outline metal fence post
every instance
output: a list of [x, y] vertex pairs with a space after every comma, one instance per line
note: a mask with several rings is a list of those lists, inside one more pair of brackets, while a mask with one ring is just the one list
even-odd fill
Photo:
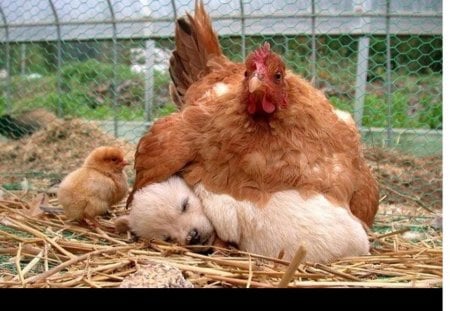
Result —
[[311, 61], [311, 67], [312, 65], [311, 72], [312, 77], [311, 81], [314, 87], [316, 84], [316, 59], [317, 57], [316, 52], [317, 54], [316, 47], [316, 15], [315, 4], [315, 0], [311, 0], [311, 39], [312, 41], [311, 46], [312, 50]]
[[369, 54], [369, 38], [364, 36], [359, 38], [358, 43], [357, 71], [356, 76], [355, 95], [354, 114], [354, 118], [357, 125], [360, 129], [362, 127], [362, 123], [364, 108], [364, 104], [366, 88], [367, 72], [368, 68]]
[[245, 25], [245, 17], [243, 1], [241, 0], [239, 1], [240, 5], [240, 11], [241, 29], [241, 50], [242, 60], [245, 60], [246, 56], [246, 50]]
[[0, 14], [2, 19], [5, 26], [6, 51], [6, 73], [7, 71], [6, 84], [5, 99], [6, 109], [8, 113], [11, 113], [11, 108], [12, 110], [11, 103], [10, 95], [11, 93], [11, 69], [10, 50], [9, 25], [3, 10], [1, 6], [0, 7]]
[[57, 35], [57, 71], [56, 76], [57, 82], [57, 96], [58, 100], [57, 105], [57, 116], [62, 118], [63, 114], [63, 110], [61, 96], [62, 92], [61, 91], [61, 67], [62, 59], [61, 32], [59, 18], [55, 7], [52, 0], [48, 0], [55, 18], [56, 27]]
[[155, 44], [154, 40], [145, 40], [145, 105], [146, 121], [151, 121], [152, 119], [153, 93], [154, 81], [154, 60]]
[[386, 89], [386, 94], [385, 98], [387, 107], [387, 130], [386, 145], [391, 148], [392, 142], [392, 109], [391, 78], [392, 80], [391, 71], [391, 49], [390, 26], [390, 0], [386, 0], [386, 54], [387, 52], [386, 59], [386, 79], [385, 83]]
[[110, 11], [112, 24], [113, 33], [112, 40], [113, 45], [112, 56], [113, 70], [112, 93], [113, 97], [114, 117], [114, 136], [118, 138], [118, 117], [117, 88], [117, 29], [116, 20], [115, 16], [114, 9], [110, 0], [107, 0], [108, 6]]
[[174, 22], [176, 23], [177, 18], [177, 14], [176, 5], [174, 0], [171, 0], [171, 3], [174, 15]]

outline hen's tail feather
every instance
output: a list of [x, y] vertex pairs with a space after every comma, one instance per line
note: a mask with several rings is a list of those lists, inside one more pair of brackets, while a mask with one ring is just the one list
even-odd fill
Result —
[[209, 16], [206, 12], [202, 1], [196, 1], [194, 17], [187, 13], [186, 16], [182, 17], [177, 20], [175, 31], [175, 49], [172, 53], [169, 70], [172, 81], [170, 88], [170, 93], [173, 101], [180, 108], [184, 102], [184, 96], [190, 85], [208, 73], [207, 63], [210, 58], [214, 56], [223, 56], [217, 35], [213, 29], [211, 21]]

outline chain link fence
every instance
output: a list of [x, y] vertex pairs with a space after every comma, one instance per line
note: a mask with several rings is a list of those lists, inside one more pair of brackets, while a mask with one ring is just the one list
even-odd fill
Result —
[[[37, 178], [32, 186], [39, 189], [41, 181], [46, 186], [79, 165], [88, 151], [100, 144], [121, 143], [132, 159], [136, 143], [154, 119], [175, 111], [168, 92], [168, 60], [174, 44], [173, 34], [175, 18], [193, 10], [194, 1], [110, 0], [95, 1], [87, 0], [0, 0], [0, 164], [2, 184], [11, 188], [28, 182], [33, 176]], [[274, 50], [282, 55], [288, 66], [311, 81], [327, 95], [335, 106], [352, 113], [361, 130], [365, 145], [379, 147], [381, 151], [394, 149], [400, 152], [395, 159], [381, 160], [379, 154], [369, 156], [378, 168], [397, 163], [403, 172], [392, 170], [383, 173], [388, 175], [403, 174], [416, 193], [430, 194], [439, 205], [442, 186], [437, 185], [432, 189], [414, 183], [419, 179], [432, 179], [434, 175], [403, 173], [411, 166], [433, 165], [427, 172], [436, 168], [435, 162], [423, 160], [425, 164], [415, 163], [425, 156], [440, 160], [442, 147], [442, 0], [343, 0], [302, 0], [292, 1], [270, 0], [205, 0], [206, 9], [211, 15], [225, 54], [233, 60], [242, 61], [248, 53], [265, 41], [270, 42]], [[437, 179], [442, 175], [438, 161]]]

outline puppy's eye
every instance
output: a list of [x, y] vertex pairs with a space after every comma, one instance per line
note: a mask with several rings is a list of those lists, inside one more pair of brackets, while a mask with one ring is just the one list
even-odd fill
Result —
[[182, 211], [183, 213], [186, 212], [189, 206], [189, 199], [187, 198], [185, 198], [182, 203]]

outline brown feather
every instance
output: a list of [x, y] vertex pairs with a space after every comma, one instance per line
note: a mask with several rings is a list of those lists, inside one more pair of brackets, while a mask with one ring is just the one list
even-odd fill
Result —
[[184, 103], [184, 95], [191, 84], [200, 79], [208, 73], [208, 61], [214, 57], [225, 58], [222, 53], [217, 36], [212, 27], [210, 18], [204, 9], [202, 1], [196, 1], [195, 14], [193, 18], [189, 13], [177, 20], [175, 31], [175, 39], [176, 47], [170, 59], [170, 68], [169, 70], [172, 81], [170, 88], [170, 93], [173, 101], [178, 107], [182, 107]]
[[188, 128], [183, 127], [184, 123], [180, 121], [183, 116], [179, 113], [174, 113], [168, 117], [159, 120], [154, 123], [150, 131], [139, 140], [135, 155], [135, 161], [136, 179], [132, 190], [127, 200], [127, 208], [132, 201], [135, 191], [150, 183], [160, 182], [168, 178], [176, 172], [182, 169], [192, 159], [194, 155], [187, 132]]

